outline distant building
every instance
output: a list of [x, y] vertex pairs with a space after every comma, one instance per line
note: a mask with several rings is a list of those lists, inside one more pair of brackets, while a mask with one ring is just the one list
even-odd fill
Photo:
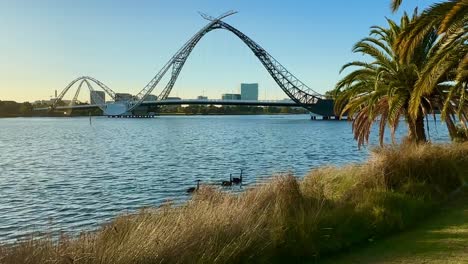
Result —
[[166, 101], [167, 100], [183, 100], [179, 97], [167, 97]]
[[[90, 104], [93, 105], [99, 104], [105, 102], [105, 92], [103, 91], [91, 91], [90, 94]], [[98, 99], [99, 98], [101, 99]]]
[[147, 96], [145, 100], [146, 101], [157, 101], [157, 97], [158, 96], [154, 95], [151, 94]]
[[130, 101], [134, 98], [133, 97], [131, 94], [125, 93], [116, 93], [115, 96], [115, 100], [116, 102], [123, 101]]
[[[39, 105], [49, 105], [49, 106], [54, 104], [57, 99], [55, 98], [51, 98], [53, 99], [45, 100], [37, 100], [32, 104]], [[66, 105], [70, 104], [71, 100], [61, 100], [59, 103], [59, 105]]]
[[241, 83], [241, 99], [244, 100], [253, 100], [258, 101], [258, 83]]
[[200, 100], [208, 100], [208, 97], [206, 96], [197, 96], [197, 99]]
[[241, 100], [241, 94], [233, 94], [225, 93], [227, 94], [222, 94], [222, 100]]

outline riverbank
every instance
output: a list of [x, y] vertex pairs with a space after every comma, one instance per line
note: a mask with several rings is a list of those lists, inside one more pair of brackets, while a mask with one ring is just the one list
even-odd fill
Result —
[[43, 238], [0, 247], [0, 259], [2, 263], [41, 263], [47, 261], [51, 263], [153, 263], [194, 262], [205, 263], [296, 261], [314, 261], [358, 245], [363, 247], [384, 237], [418, 225], [439, 212], [434, 208], [440, 208], [451, 199], [450, 195], [467, 181], [468, 169], [468, 144], [459, 144], [377, 149], [367, 163], [337, 168], [331, 167], [315, 170], [301, 180], [289, 175], [274, 178], [268, 183], [249, 189], [238, 195], [227, 194], [212, 186], [203, 186], [186, 205], [174, 207], [168, 204], [156, 209], [147, 209], [135, 214], [119, 217], [96, 232], [86, 233], [77, 238], [61, 237], [58, 243]]

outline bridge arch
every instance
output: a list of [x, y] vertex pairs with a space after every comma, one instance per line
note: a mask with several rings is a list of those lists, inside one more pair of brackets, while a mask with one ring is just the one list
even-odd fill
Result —
[[157, 100], [163, 100], [168, 97], [186, 61], [194, 48], [203, 37], [212, 30], [219, 29], [227, 30], [235, 35], [245, 43], [264, 66], [275, 81], [286, 94], [290, 98], [295, 102], [307, 108], [307, 105], [315, 104], [324, 97], [311, 89], [292, 74], [272, 56], [264, 49], [250, 38], [234, 27], [220, 19], [214, 19], [198, 32], [181, 48], [161, 70], [137, 95], [138, 100], [129, 104], [129, 111], [134, 109], [143, 102], [156, 86], [164, 75], [171, 69], [171, 78], [159, 95]]
[[74, 96], [70, 103], [71, 106], [76, 102], [79, 94], [84, 83], [90, 92], [91, 96], [95, 102], [98, 102], [97, 106], [104, 111], [106, 110], [106, 103], [103, 98], [94, 93], [95, 90], [91, 83], [93, 83], [102, 89], [108, 95], [114, 100], [116, 96], [114, 91], [104, 84], [98, 80], [92, 77], [86, 76], [82, 76], [75, 79], [67, 85], [57, 97], [51, 107], [53, 109], [55, 109], [57, 105], [74, 85], [79, 82], [79, 84]]
[[[242, 40], [245, 45], [247, 45], [287, 96], [299, 105], [307, 109], [311, 109], [324, 98], [321, 94], [317, 93], [302, 82], [291, 73], [280, 63], [264, 49], [250, 38], [234, 27], [223, 21], [221, 19], [236, 12], [232, 12], [217, 18], [213, 18], [203, 15], [202, 16], [210, 21], [207, 25], [200, 30], [182, 46], [140, 92], [131, 101], [116, 104], [117, 108], [113, 106], [109, 107], [112, 111], [113, 115], [123, 114], [132, 111], [144, 102], [146, 98], [150, 95], [167, 72], [171, 71], [171, 78], [159, 95], [157, 100], [163, 100], [168, 97], [184, 65], [192, 51], [199, 41], [208, 33], [213, 30], [219, 29], [223, 29], [232, 33]], [[59, 97], [61, 99], [74, 83], [83, 80], [91, 81], [101, 87], [111, 98], [115, 100], [115, 94], [111, 89], [92, 77], [84, 76], [76, 79], [69, 84], [62, 92]], [[105, 106], [103, 110], [106, 114]], [[116, 113], [114, 109], [118, 109]]]

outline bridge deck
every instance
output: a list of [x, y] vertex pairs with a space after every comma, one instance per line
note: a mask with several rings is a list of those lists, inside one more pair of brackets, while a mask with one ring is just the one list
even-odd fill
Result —
[[[206, 100], [190, 99], [177, 100], [171, 99], [156, 101], [145, 101], [140, 105], [146, 106], [169, 105], [234, 105], [257, 106], [266, 106], [289, 107], [304, 107], [313, 113], [324, 116], [334, 116], [333, 105], [333, 100], [324, 99], [319, 101], [315, 104], [307, 105], [301, 105], [291, 101], [279, 100], [267, 100], [263, 101], [249, 100], [232, 100], [210, 99]], [[98, 108], [98, 105], [76, 105], [72, 106], [59, 106], [54, 109], [58, 110], [83, 109], [87, 109]], [[49, 108], [35, 108], [34, 111], [44, 111], [49, 110]]]
[[[302, 107], [294, 102], [288, 102], [283, 100], [279, 101], [271, 100], [260, 100], [262, 101], [254, 100], [225, 100], [211, 99], [205, 100], [191, 99], [187, 99], [179, 100], [167, 99], [169, 100], [153, 101], [145, 101], [141, 104], [146, 106], [157, 105], [237, 105], [260, 106], [274, 106], [297, 107]], [[71, 106], [59, 106], [54, 109], [60, 110], [77, 109], [82, 109], [97, 108], [99, 105], [75, 105]], [[36, 108], [33, 110], [39, 111], [43, 110], [47, 110], [50, 108]]]

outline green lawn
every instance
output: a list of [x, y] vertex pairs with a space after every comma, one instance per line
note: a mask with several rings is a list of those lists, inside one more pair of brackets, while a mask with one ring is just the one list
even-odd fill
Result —
[[444, 208], [433, 217], [414, 229], [380, 241], [376, 241], [372, 244], [364, 248], [354, 249], [347, 253], [327, 259], [320, 263], [426, 263], [468, 263], [468, 189], [459, 194], [448, 206]]

